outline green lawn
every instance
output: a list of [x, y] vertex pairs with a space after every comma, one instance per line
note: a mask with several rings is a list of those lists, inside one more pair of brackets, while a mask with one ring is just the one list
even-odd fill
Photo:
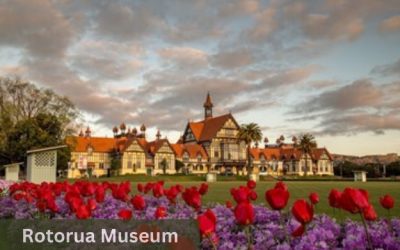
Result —
[[[380, 206], [379, 201], [379, 197], [385, 194], [389, 194], [393, 196], [397, 202], [391, 212], [391, 216], [395, 216], [400, 217], [400, 182], [373, 182], [361, 183], [338, 181], [287, 181], [286, 183], [290, 192], [290, 197], [289, 206], [295, 200], [301, 198], [307, 198], [310, 192], [317, 192], [320, 197], [320, 201], [316, 209], [317, 213], [325, 213], [335, 217], [341, 220], [347, 217], [359, 220], [358, 215], [351, 215], [346, 212], [336, 210], [335, 214], [329, 204], [327, 198], [330, 190], [334, 188], [342, 190], [346, 187], [354, 187], [366, 189], [370, 195], [370, 200], [374, 206], [379, 216], [388, 216], [387, 211]], [[174, 176], [168, 177], [164, 176], [158, 178], [146, 176], [126, 176], [124, 177], [116, 177], [95, 179], [98, 181], [112, 181], [118, 182], [126, 180], [132, 181], [133, 190], [136, 192], [136, 184], [139, 182], [155, 181], [161, 179], [165, 180], [166, 186], [179, 183], [185, 186], [198, 185], [202, 182], [203, 178], [195, 176]], [[203, 198], [204, 204], [211, 203], [224, 203], [228, 200], [233, 201], [230, 194], [230, 188], [246, 184], [245, 178], [241, 181], [228, 181], [230, 177], [219, 178], [219, 182], [209, 184], [209, 192]], [[274, 186], [275, 181], [258, 182], [256, 190], [258, 197], [256, 204], [265, 204], [265, 200], [264, 195], [266, 190]]]

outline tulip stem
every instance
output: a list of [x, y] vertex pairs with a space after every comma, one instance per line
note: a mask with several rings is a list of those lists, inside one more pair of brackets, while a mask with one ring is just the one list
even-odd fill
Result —
[[364, 218], [362, 213], [360, 213], [361, 219], [362, 220], [366, 235], [368, 243], [369, 249], [373, 250], [373, 247], [372, 242], [370, 236], [368, 232], [368, 227], [366, 222]]
[[285, 236], [285, 240], [288, 244], [289, 243], [289, 239], [287, 231], [285, 225], [285, 218], [282, 216], [284, 215], [281, 210], [279, 210], [280, 224], [282, 228], [282, 230]]
[[252, 244], [251, 229], [249, 225], [247, 225], [246, 228], [245, 232], [246, 230], [246, 232], [248, 244], [248, 248], [246, 249], [251, 249]]
[[215, 250], [217, 250], [216, 246], [214, 242], [211, 237], [211, 234], [207, 234], [207, 238], [211, 244], [212, 245], [212, 249]]

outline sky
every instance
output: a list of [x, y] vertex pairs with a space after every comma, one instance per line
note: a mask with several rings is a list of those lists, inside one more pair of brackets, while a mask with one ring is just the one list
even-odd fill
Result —
[[400, 0], [299, 0], [295, 1], [221, 0], [217, 1], [195, 0], [142, 1], [56, 0], [0, 0], [0, 77], [20, 77], [44, 88], [50, 88], [72, 100], [81, 113], [77, 127], [90, 126], [94, 136], [112, 136], [111, 128], [124, 122], [131, 128], [146, 124], [148, 138], [154, 138], [158, 129], [172, 141], [178, 140], [188, 122], [203, 119], [203, 104], [207, 91], [211, 94], [214, 104], [214, 115], [232, 112], [239, 124], [255, 122], [262, 128], [263, 135], [273, 142], [283, 134], [288, 142], [293, 135], [312, 133], [316, 138], [319, 146], [325, 146], [333, 153], [353, 155], [400, 153]]

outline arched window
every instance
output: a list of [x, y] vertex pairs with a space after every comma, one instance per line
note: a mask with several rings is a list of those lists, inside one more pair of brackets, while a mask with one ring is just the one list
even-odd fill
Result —
[[189, 154], [185, 151], [183, 154], [183, 161], [189, 161]]
[[265, 163], [266, 160], [264, 155], [261, 155], [260, 157], [260, 161], [261, 163]]
[[200, 153], [197, 155], [197, 161], [200, 162], [202, 161], [202, 157]]

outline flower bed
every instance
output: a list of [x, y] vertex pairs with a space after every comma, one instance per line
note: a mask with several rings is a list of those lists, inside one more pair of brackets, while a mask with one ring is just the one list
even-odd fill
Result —
[[[184, 187], [180, 184], [165, 189], [163, 181], [138, 185], [134, 196], [131, 191], [131, 185], [128, 181], [118, 184], [105, 182], [97, 183], [79, 181], [73, 184], [65, 183], [44, 183], [38, 185], [27, 182], [3, 185], [0, 198], [0, 218], [30, 219], [35, 218], [66, 219], [145, 219], [149, 220], [197, 218], [202, 239], [201, 244], [202, 249], [369, 249], [400, 249], [400, 219], [378, 218], [369, 200], [367, 191], [359, 189], [347, 188], [342, 192], [333, 189], [329, 195], [329, 202], [332, 207], [360, 215], [361, 222], [347, 220], [340, 224], [334, 219], [322, 214], [315, 214], [315, 206], [319, 201], [319, 195], [313, 192], [308, 198], [295, 201], [289, 210], [287, 205], [290, 194], [284, 183], [278, 182], [275, 187], [265, 192], [265, 202], [269, 206], [252, 204], [260, 199], [254, 191], [256, 183], [250, 180], [247, 185], [230, 189], [234, 202], [229, 201], [224, 205], [202, 205], [202, 196], [208, 192], [208, 185], [204, 183], [197, 187]], [[387, 195], [380, 199], [381, 206], [389, 210], [394, 206], [394, 199]]]

